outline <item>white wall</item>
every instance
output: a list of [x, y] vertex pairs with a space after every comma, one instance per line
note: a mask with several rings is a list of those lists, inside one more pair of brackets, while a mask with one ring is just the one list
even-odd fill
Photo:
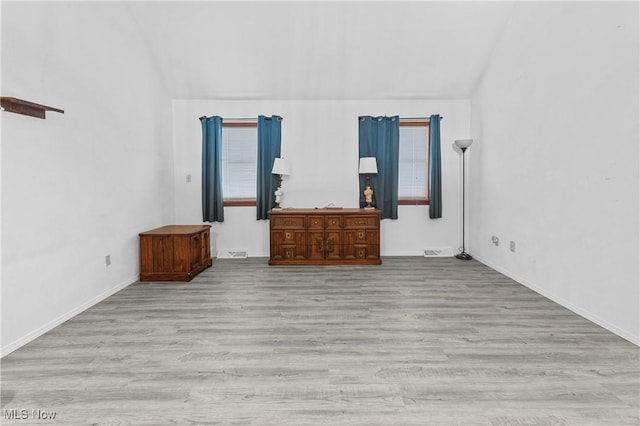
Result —
[[[64, 114], [49, 112], [44, 120], [2, 111], [2, 353], [6, 354], [135, 280], [138, 272], [138, 233], [173, 221], [171, 114], [170, 100], [126, 9], [121, 3], [69, 2], [2, 2], [2, 95], [16, 97], [65, 109]], [[107, 268], [105, 261], [106, 254], [111, 254], [112, 264]]]
[[[292, 161], [292, 175], [284, 179], [283, 207], [308, 208], [321, 207], [330, 203], [344, 207], [358, 207], [358, 115], [399, 115], [403, 117], [424, 117], [436, 113], [444, 117], [441, 126], [443, 185], [443, 219], [434, 220], [428, 219], [428, 206], [399, 206], [399, 220], [383, 219], [381, 227], [381, 255], [421, 255], [424, 248], [446, 248], [457, 249], [460, 243], [460, 156], [452, 147], [453, 140], [469, 136], [469, 100], [418, 101], [414, 100], [218, 100], [175, 100], [173, 105], [176, 219], [178, 223], [201, 223], [201, 129], [198, 117], [216, 115], [224, 117], [256, 117], [260, 114], [282, 116], [282, 156]], [[256, 221], [254, 207], [226, 207], [225, 222], [212, 224], [213, 249], [248, 249], [250, 256], [269, 256], [268, 221]], [[192, 183], [186, 182], [186, 174], [192, 174]]]
[[[639, 344], [639, 208], [638, 3], [582, 2], [560, 3], [518, 3], [472, 99], [472, 134], [476, 142], [470, 149], [470, 251], [478, 259], [625, 338]], [[500, 237], [500, 246], [491, 245], [491, 235]], [[516, 241], [516, 253], [509, 252], [509, 240]]]

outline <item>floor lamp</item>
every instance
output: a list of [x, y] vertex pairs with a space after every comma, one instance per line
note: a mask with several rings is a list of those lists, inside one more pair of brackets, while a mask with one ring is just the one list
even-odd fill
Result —
[[462, 251], [454, 257], [458, 259], [467, 260], [471, 260], [472, 256], [465, 252], [465, 153], [468, 147], [473, 143], [473, 139], [462, 139], [460, 140], [455, 140], [455, 145], [461, 149], [462, 153], [462, 169], [463, 173], [462, 188]]

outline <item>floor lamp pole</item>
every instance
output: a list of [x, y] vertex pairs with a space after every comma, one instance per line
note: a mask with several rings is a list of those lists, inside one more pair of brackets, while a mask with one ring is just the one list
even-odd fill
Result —
[[462, 249], [461, 253], [457, 254], [455, 257], [462, 260], [471, 260], [472, 256], [465, 252], [465, 188], [466, 184], [465, 159], [465, 153], [468, 147], [471, 145], [472, 141], [471, 139], [466, 139], [464, 140], [456, 140], [455, 143], [462, 151], [462, 167], [463, 171], [462, 190]]

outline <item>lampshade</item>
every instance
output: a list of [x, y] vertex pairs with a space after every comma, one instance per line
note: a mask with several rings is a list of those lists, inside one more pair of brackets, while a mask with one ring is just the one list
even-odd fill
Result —
[[455, 145], [459, 147], [461, 149], [465, 149], [469, 147], [473, 142], [473, 139], [462, 139], [460, 140], [455, 140]]
[[359, 159], [359, 174], [377, 174], [377, 163], [375, 157], [364, 157]]
[[274, 161], [272, 170], [272, 174], [281, 175], [290, 175], [291, 173], [291, 166], [289, 161], [284, 159], [285, 158], [275, 158]]

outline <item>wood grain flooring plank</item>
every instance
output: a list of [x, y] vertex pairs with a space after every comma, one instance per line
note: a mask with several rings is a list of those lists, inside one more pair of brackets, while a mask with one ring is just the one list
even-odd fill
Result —
[[55, 424], [64, 425], [392, 425], [482, 425], [496, 426], [585, 425], [640, 425], [640, 352], [639, 348], [476, 261], [462, 262], [453, 258], [385, 258], [381, 266], [268, 266], [265, 259], [219, 260], [188, 283], [135, 283], [1, 359], [2, 424], [31, 424], [7, 417], [11, 410], [29, 409], [29, 422], [36, 423], [31, 410], [56, 410]]

